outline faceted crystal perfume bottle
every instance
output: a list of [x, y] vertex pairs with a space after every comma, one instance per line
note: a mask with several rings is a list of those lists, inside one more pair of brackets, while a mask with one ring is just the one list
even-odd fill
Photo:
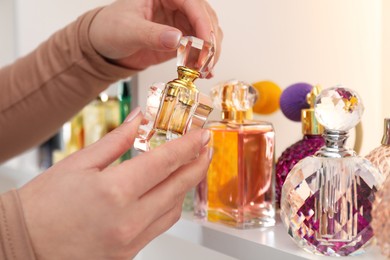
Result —
[[386, 179], [390, 174], [390, 118], [386, 118], [385, 120], [384, 118], [384, 130], [383, 137], [381, 142], [381, 146], [380, 146], [376, 148], [367, 155], [366, 157], [370, 162], [378, 168], [385, 177]]
[[[149, 150], [165, 142], [176, 138], [186, 133], [193, 123], [200, 127], [204, 124], [212, 108], [205, 103], [200, 103], [199, 96], [199, 92], [193, 82], [199, 77], [203, 78], [207, 76], [211, 70], [214, 62], [213, 59], [215, 50], [214, 44], [202, 40], [192, 36], [182, 37], [178, 51], [177, 64], [178, 78], [166, 83], [160, 95], [160, 89], [154, 85], [149, 92], [149, 98], [154, 99], [159, 95], [158, 109], [155, 116], [150, 114], [147, 119], [148, 123], [142, 127], [141, 132], [134, 145], [137, 150], [144, 151]], [[156, 102], [152, 102], [153, 104], [151, 110], [153, 110]], [[151, 109], [147, 107], [147, 111]]]
[[243, 82], [233, 80], [214, 87], [211, 92], [214, 106], [222, 110], [222, 121], [210, 122], [205, 125], [212, 133], [210, 144], [214, 152], [207, 176], [207, 180], [200, 183], [196, 191], [195, 215], [206, 216], [209, 221], [222, 223], [239, 228], [245, 228], [274, 225], [275, 221], [274, 198], [274, 133], [273, 126], [267, 122], [252, 120], [252, 107], [257, 97], [257, 92], [253, 87]]
[[[286, 117], [293, 120], [290, 115], [292, 110], [296, 110], [293, 114], [300, 111], [302, 127], [303, 138], [290, 146], [285, 150], [283, 151], [276, 164], [276, 204], [278, 208], [280, 205], [280, 199], [282, 187], [288, 174], [295, 165], [297, 163], [304, 158], [313, 155], [325, 144], [324, 139], [322, 136], [323, 128], [318, 122], [315, 117], [314, 110], [314, 104], [316, 98], [320, 92], [320, 86], [315, 86], [313, 87], [306, 83], [298, 83], [290, 86], [283, 92], [281, 100], [281, 108]], [[301, 93], [303, 95], [297, 95], [297, 93]]]
[[383, 175], [367, 160], [357, 156], [355, 152], [345, 147], [348, 131], [358, 123], [364, 110], [360, 97], [354, 91], [340, 86], [323, 90], [316, 99], [315, 106], [315, 112], [317, 119], [324, 127], [325, 146], [318, 151], [314, 156], [307, 157], [296, 164], [288, 175], [282, 188], [281, 207], [281, 218], [290, 235], [299, 246], [308, 251], [316, 254], [332, 256], [344, 256], [362, 253], [373, 237], [373, 233], [371, 225], [371, 210], [375, 197], [375, 193], [384, 181]]
[[390, 229], [390, 159], [390, 118], [384, 118], [384, 130], [383, 137], [381, 142], [381, 146], [377, 147], [365, 157], [372, 162], [372, 164], [376, 166], [384, 176], [386, 179], [383, 186], [381, 187], [376, 196], [372, 211], [372, 225], [374, 234], [376, 238], [377, 243], [380, 247], [382, 251], [382, 254], [390, 258], [390, 232], [386, 232]]

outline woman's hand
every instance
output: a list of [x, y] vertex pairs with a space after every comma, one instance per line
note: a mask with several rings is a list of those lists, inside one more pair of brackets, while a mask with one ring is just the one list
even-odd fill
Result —
[[207, 41], [213, 41], [216, 46], [215, 62], [217, 61], [221, 48], [222, 32], [218, 24], [217, 16], [206, 0], [146, 0], [142, 1], [134, 0], [119, 0], [102, 9], [96, 16], [91, 24], [90, 33], [90, 39], [96, 51], [103, 56], [120, 65], [133, 69], [143, 69], [151, 65], [163, 62], [176, 56], [176, 51], [181, 35], [192, 35]]
[[129, 116], [126, 122], [95, 143], [61, 161], [21, 188], [19, 192], [27, 226], [38, 259], [131, 259], [150, 241], [173, 225], [180, 217], [182, 204], [186, 191], [200, 182], [206, 174], [211, 155], [206, 145], [210, 137], [209, 132], [205, 130], [193, 131], [184, 136], [115, 166], [109, 166], [113, 162], [132, 146], [139, 125], [142, 119], [142, 113], [137, 108]]

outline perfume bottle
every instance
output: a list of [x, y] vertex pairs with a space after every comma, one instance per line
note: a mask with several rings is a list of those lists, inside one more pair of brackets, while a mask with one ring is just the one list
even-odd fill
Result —
[[385, 118], [384, 121], [384, 131], [381, 143], [381, 146], [380, 146], [376, 148], [367, 155], [366, 158], [374, 165], [378, 168], [385, 177], [386, 179], [390, 174], [390, 118]]
[[302, 131], [303, 137], [302, 139], [296, 142], [283, 151], [276, 164], [276, 191], [276, 204], [278, 208], [280, 205], [280, 199], [282, 187], [288, 174], [295, 165], [297, 163], [302, 159], [308, 156], [314, 155], [325, 143], [322, 136], [323, 128], [318, 122], [315, 117], [314, 110], [314, 104], [316, 98], [320, 92], [320, 87], [316, 86], [312, 87], [310, 84], [304, 83], [298, 83], [290, 86], [285, 89], [280, 100], [281, 105], [281, 109], [285, 116], [290, 119], [295, 121], [295, 114], [301, 114]]
[[210, 145], [214, 152], [206, 179], [198, 185], [196, 192], [196, 201], [195, 214], [202, 216], [207, 215], [207, 219], [212, 222], [218, 222], [239, 228], [264, 227], [275, 225], [274, 194], [274, 130], [271, 123], [252, 120], [252, 108], [257, 98], [257, 90], [252, 86], [240, 81], [233, 80], [214, 87], [211, 92], [214, 106], [222, 110], [222, 121], [208, 122], [205, 127], [211, 131], [211, 138]]
[[375, 237], [378, 245], [381, 249], [382, 254], [390, 258], [390, 233], [388, 232], [390, 229], [390, 177], [387, 176], [387, 178], [382, 186], [376, 195], [372, 211], [372, 226]]
[[[168, 141], [179, 137], [186, 133], [191, 126], [194, 119], [198, 123], [203, 123], [213, 108], [199, 102], [199, 92], [193, 82], [199, 77], [204, 78], [208, 75], [212, 68], [215, 49], [213, 43], [207, 42], [192, 36], [185, 36], [180, 41], [180, 45], [178, 49], [177, 66], [178, 78], [171, 81], [164, 85], [159, 102], [157, 112], [155, 117], [147, 118], [148, 124], [142, 127], [140, 134], [135, 142], [134, 146], [137, 150], [146, 151], [151, 149]], [[152, 85], [149, 96], [151, 98], [159, 96], [160, 88]], [[148, 126], [153, 125], [149, 129]]]
[[84, 145], [86, 146], [91, 144], [102, 138], [103, 136], [114, 129], [120, 125], [120, 110], [119, 101], [117, 95], [117, 85], [113, 84], [107, 90], [100, 93], [98, 97], [84, 108], [82, 112], [83, 121], [84, 137]]
[[[131, 110], [131, 89], [130, 91], [131, 78], [126, 80], [120, 81], [118, 82], [119, 86], [118, 87], [118, 94], [120, 118], [120, 123], [123, 123], [130, 112]], [[132, 157], [131, 150], [129, 150], [123, 154], [120, 158], [120, 161], [124, 161], [129, 159]]]
[[316, 99], [315, 106], [315, 114], [319, 123], [325, 127], [324, 133], [325, 145], [313, 156], [307, 157], [296, 164], [288, 175], [282, 188], [281, 207], [281, 218], [288, 231], [288, 233], [299, 246], [308, 251], [316, 254], [332, 256], [341, 256], [354, 255], [364, 252], [365, 246], [369, 244], [373, 236], [371, 224], [371, 210], [377, 189], [382, 185], [384, 179], [378, 170], [367, 160], [356, 155], [354, 151], [344, 146], [348, 136], [348, 131], [359, 122], [364, 109], [360, 97], [352, 90], [340, 86], [323, 90]]

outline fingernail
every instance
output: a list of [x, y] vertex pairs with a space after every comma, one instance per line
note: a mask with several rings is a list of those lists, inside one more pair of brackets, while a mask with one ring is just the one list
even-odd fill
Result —
[[131, 122], [141, 111], [140, 107], [136, 107], [126, 118], [124, 122]]
[[214, 46], [215, 50], [216, 48], [216, 37], [214, 31], [211, 31], [210, 34], [210, 41]]
[[169, 30], [171, 31], [166, 31], [161, 34], [160, 38], [162, 45], [170, 49], [176, 49], [178, 46], [182, 35], [180, 31], [174, 30]]
[[202, 137], [202, 144], [203, 146], [207, 145], [210, 139], [210, 131], [208, 130], [203, 130]]
[[214, 149], [211, 147], [209, 147], [208, 150], [208, 154], [207, 155], [210, 161], [212, 158], [214, 153]]

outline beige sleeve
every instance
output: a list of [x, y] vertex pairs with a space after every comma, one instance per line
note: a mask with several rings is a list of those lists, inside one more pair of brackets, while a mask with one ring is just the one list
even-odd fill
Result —
[[122, 78], [126, 78], [135, 72], [112, 64], [101, 57], [93, 48], [89, 40], [88, 32], [91, 22], [100, 9], [95, 9], [83, 15], [73, 23], [56, 33], [34, 51], [28, 55], [19, 59], [14, 63], [0, 70], [0, 163], [27, 149], [40, 144], [51, 136], [68, 120], [84, 106], [93, 99], [110, 84]]
[[0, 195], [0, 259], [13, 260], [29, 260], [36, 259], [24, 220], [21, 205], [17, 191], [13, 190]]

